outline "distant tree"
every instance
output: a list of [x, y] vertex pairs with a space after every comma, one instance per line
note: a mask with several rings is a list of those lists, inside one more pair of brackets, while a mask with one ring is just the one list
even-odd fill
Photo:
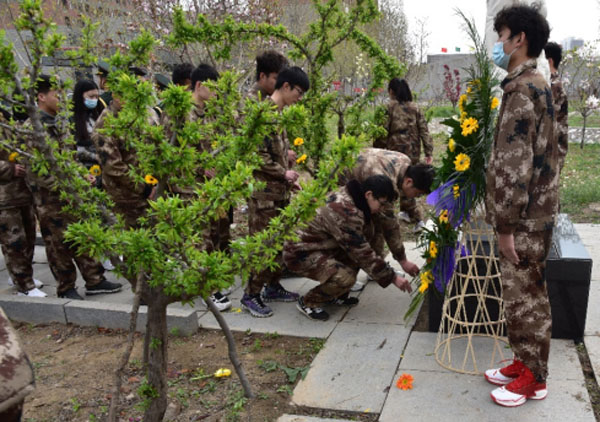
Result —
[[443, 83], [444, 93], [446, 97], [451, 103], [453, 108], [455, 108], [459, 100], [461, 93], [461, 84], [460, 75], [458, 69], [451, 70], [448, 65], [444, 64], [443, 66], [444, 70], [444, 79]]

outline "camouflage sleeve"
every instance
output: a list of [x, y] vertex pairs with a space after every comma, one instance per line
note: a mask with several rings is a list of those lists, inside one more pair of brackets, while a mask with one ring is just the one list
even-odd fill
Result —
[[417, 111], [417, 122], [420, 140], [422, 143], [424, 151], [426, 157], [431, 157], [433, 154], [433, 141], [431, 136], [429, 133], [427, 122], [423, 114], [419, 108]]
[[349, 212], [346, 208], [329, 215], [336, 221], [331, 221], [329, 225], [332, 235], [338, 244], [348, 255], [354, 262], [383, 287], [386, 287], [393, 282], [395, 275], [394, 270], [380, 257], [375, 252], [363, 234], [364, 222], [362, 214]]
[[11, 181], [13, 179], [14, 175], [15, 168], [15, 164], [5, 160], [0, 160], [0, 181], [7, 182]]
[[568, 98], [561, 83], [557, 83], [555, 88], [554, 83], [552, 86], [557, 123], [558, 147], [560, 168], [562, 169], [568, 150]]
[[137, 196], [145, 196], [146, 190], [145, 184], [141, 183], [136, 183], [129, 175], [129, 167], [123, 160], [117, 141], [111, 137], [102, 134], [96, 129], [101, 129], [103, 125], [103, 119], [97, 123], [91, 139], [96, 147], [97, 154], [99, 155], [103, 176], [112, 179], [113, 185], [119, 192], [114, 195], [118, 197]]
[[[280, 180], [286, 182], [285, 174], [288, 169], [277, 162], [277, 157], [274, 156], [275, 152], [274, 148], [272, 148], [272, 139], [266, 138], [263, 145], [258, 152], [259, 156], [262, 158], [263, 163], [261, 166], [260, 171], [265, 174], [276, 180]], [[287, 157], [283, 157], [283, 162], [287, 162]]]
[[534, 162], [533, 148], [536, 119], [533, 103], [528, 96], [521, 92], [516, 91], [505, 94], [504, 113], [499, 125], [495, 148], [495, 189], [492, 193], [496, 209], [496, 229], [498, 233], [509, 234], [514, 232], [520, 219], [521, 211], [527, 208], [529, 197], [529, 183], [532, 177]]
[[395, 260], [399, 262], [403, 261], [407, 259], [402, 239], [402, 236], [399, 222], [394, 212], [393, 204], [388, 204], [384, 210], [375, 217], [379, 219], [385, 240]]

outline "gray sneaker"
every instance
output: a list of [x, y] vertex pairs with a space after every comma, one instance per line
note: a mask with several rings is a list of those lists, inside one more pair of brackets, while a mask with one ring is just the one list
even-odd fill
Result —
[[250, 295], [245, 293], [240, 301], [242, 309], [250, 313], [254, 317], [260, 318], [264, 318], [272, 316], [273, 312], [269, 306], [263, 303], [262, 299], [260, 294]]
[[288, 291], [279, 283], [274, 286], [265, 286], [261, 292], [261, 296], [264, 302], [273, 302], [277, 301], [282, 302], [296, 302], [300, 296], [296, 293]]

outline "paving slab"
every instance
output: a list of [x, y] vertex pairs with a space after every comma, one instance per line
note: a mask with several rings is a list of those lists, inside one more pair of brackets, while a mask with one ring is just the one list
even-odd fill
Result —
[[600, 281], [600, 224], [574, 224], [574, 226], [593, 261], [592, 270], [592, 281]]
[[[105, 303], [90, 301], [73, 301], [65, 305], [65, 311], [67, 322], [83, 326], [97, 326], [115, 329], [128, 329], [129, 325], [131, 306], [127, 304]], [[195, 333], [198, 328], [198, 321], [195, 309], [186, 310], [168, 307], [167, 311], [167, 326], [169, 330], [176, 329], [182, 334], [187, 335]], [[147, 316], [147, 306], [140, 306], [136, 328], [139, 331], [145, 331]]]
[[[380, 422], [389, 422], [401, 420], [434, 420], [438, 418], [465, 421], [495, 421], [499, 420], [530, 421], [563, 420], [591, 421], [595, 420], [576, 351], [572, 341], [553, 339], [551, 344], [548, 385], [550, 394], [546, 400], [530, 403], [515, 409], [504, 409], [494, 404], [489, 397], [489, 393], [494, 387], [487, 383], [482, 376], [465, 375], [447, 370], [438, 365], [433, 354], [437, 333], [412, 332], [408, 344], [381, 414]], [[413, 390], [403, 391], [395, 387], [395, 381], [404, 373], [409, 373], [414, 377]], [[423, 407], [423, 403], [435, 404]]]
[[590, 361], [597, 379], [600, 378], [600, 336], [591, 336], [585, 335], [584, 340]]
[[[586, 323], [584, 332], [584, 336], [596, 336], [600, 335], [600, 306], [596, 305], [600, 303], [600, 281], [590, 283], [587, 312], [586, 319]], [[598, 262], [600, 263], [600, 259]]]
[[[222, 314], [232, 330], [237, 331], [244, 331], [249, 330], [260, 333], [276, 332], [283, 335], [307, 337], [327, 338], [333, 330], [338, 322], [342, 319], [347, 312], [347, 308], [337, 307], [328, 307], [327, 309], [330, 314], [330, 320], [323, 322], [310, 320], [296, 309], [296, 303], [292, 302], [288, 303], [276, 302], [268, 303], [274, 313], [273, 317], [265, 318], [256, 318], [245, 312], [241, 311], [241, 306], [239, 300], [244, 292], [239, 288], [230, 295], [234, 307], [238, 312], [226, 312]], [[288, 278], [282, 280], [281, 284], [287, 289], [300, 294], [305, 294], [318, 283], [304, 278]], [[220, 328], [212, 313], [205, 313], [200, 317], [199, 322], [202, 328], [218, 329]]]
[[313, 361], [306, 377], [296, 386], [292, 399], [297, 405], [340, 410], [379, 413], [386, 398], [388, 389], [409, 335], [410, 329], [400, 325], [351, 323], [341, 322], [332, 333], [324, 347]]
[[55, 322], [66, 324], [67, 322], [64, 307], [69, 301], [65, 299], [51, 298], [32, 298], [24, 296], [17, 296], [13, 294], [2, 294], [0, 297], [0, 305], [11, 320], [41, 324]]
[[278, 418], [277, 422], [351, 422], [350, 420], [342, 419], [334, 419], [314, 417], [309, 416], [295, 415], [284, 414]]

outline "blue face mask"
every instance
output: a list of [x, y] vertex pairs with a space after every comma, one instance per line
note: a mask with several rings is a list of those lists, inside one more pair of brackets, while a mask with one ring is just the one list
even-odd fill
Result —
[[96, 99], [90, 99], [84, 98], [84, 104], [86, 107], [87, 108], [92, 110], [96, 108], [98, 103], [98, 100]]
[[510, 54], [505, 54], [503, 44], [507, 42], [513, 37], [510, 37], [509, 39], [503, 42], [499, 41], [494, 44], [492, 51], [492, 59], [495, 64], [499, 67], [505, 70], [508, 70], [509, 62], [510, 62], [510, 58], [514, 52], [518, 49], [518, 47], [513, 50]]

